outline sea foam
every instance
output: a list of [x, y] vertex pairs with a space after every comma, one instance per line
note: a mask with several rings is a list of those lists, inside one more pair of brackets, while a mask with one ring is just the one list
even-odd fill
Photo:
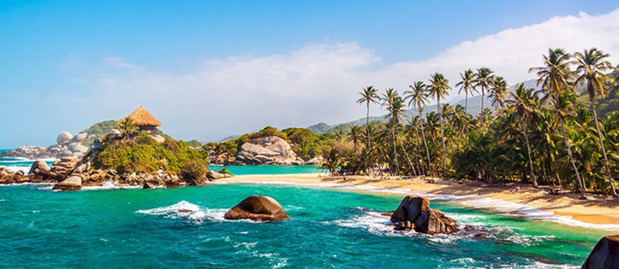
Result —
[[185, 219], [191, 221], [195, 223], [201, 223], [205, 220], [220, 221], [224, 221], [224, 215], [227, 210], [225, 209], [201, 209], [198, 205], [185, 201], [181, 201], [177, 203], [166, 207], [161, 207], [152, 209], [142, 210], [138, 210], [137, 213], [149, 215], [163, 216], [164, 218], [177, 219]]

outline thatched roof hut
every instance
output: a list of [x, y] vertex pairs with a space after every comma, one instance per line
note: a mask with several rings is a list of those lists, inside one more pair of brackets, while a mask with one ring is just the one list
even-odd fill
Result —
[[146, 110], [141, 106], [140, 107], [128, 116], [126, 117], [132, 120], [140, 129], [153, 129], [162, 125], [160, 121], [159, 121]]

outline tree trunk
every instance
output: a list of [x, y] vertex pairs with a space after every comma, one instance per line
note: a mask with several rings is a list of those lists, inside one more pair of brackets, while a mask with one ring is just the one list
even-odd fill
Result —
[[443, 122], [441, 110], [440, 105], [440, 99], [438, 95], [437, 96], [437, 111], [439, 115], [440, 129], [441, 134], [441, 138], [443, 153], [443, 173], [445, 173], [447, 169], [446, 168], [447, 165], [446, 164], [447, 160], [446, 157], [446, 149], [444, 135], [443, 126]]
[[464, 109], [465, 107], [465, 112], [469, 113], [467, 111], [468, 93], [468, 90], [465, 90], [465, 105]]
[[[430, 158], [430, 154], [426, 139], [425, 134], [425, 128], [422, 124], [422, 137], [425, 149], [426, 150], [428, 171], [431, 171], [430, 162], [431, 162]], [[422, 111], [420, 106], [418, 104], [419, 110], [419, 114], [421, 120], [422, 117]]]
[[371, 142], [369, 128], [369, 101], [367, 101], [366, 104], [366, 129], [367, 141], [367, 145], [368, 149], [371, 149]]
[[407, 159], [407, 161], [410, 167], [412, 168], [414, 175], [418, 175], [417, 170], [415, 166], [411, 160], [409, 155], [404, 146], [403, 143], [399, 145], [403, 151], [404, 152]]
[[395, 123], [393, 123], [392, 130], [393, 149], [393, 156], [395, 164], [395, 170], [398, 175], [399, 173], [399, 163], [397, 157], [396, 137], [395, 134]]
[[573, 158], [573, 157], [570, 144], [566, 133], [564, 119], [560, 116], [559, 115], [560, 118], [561, 130], [564, 141], [570, 162], [574, 170], [580, 190], [581, 194], [581, 198], [586, 198], [585, 195], [585, 188], [584, 183], [581, 178], [577, 167]]
[[482, 93], [481, 104], [481, 114], [480, 112], [482, 126], [483, 126], [484, 120], [484, 112], [483, 114], [484, 108], [484, 87], [481, 88]]
[[534, 172], [534, 168], [531, 153], [531, 149], [528, 134], [528, 130], [526, 125], [526, 121], [523, 120], [522, 123], [523, 131], [523, 135], [524, 133], [527, 148], [527, 152], [528, 156], [530, 171], [531, 180], [533, 184], [533, 187], [537, 188], [538, 184], [537, 179]]
[[607, 180], [611, 188], [611, 194], [613, 197], [617, 197], [617, 193], [615, 188], [615, 184], [609, 165], [609, 163], [606, 150], [604, 144], [601, 130], [599, 125], [597, 113], [595, 106], [595, 99], [591, 100], [591, 108], [593, 112], [594, 118], [595, 123], [598, 135], [599, 141], [602, 151], [604, 159], [604, 165], [606, 172], [607, 176]]

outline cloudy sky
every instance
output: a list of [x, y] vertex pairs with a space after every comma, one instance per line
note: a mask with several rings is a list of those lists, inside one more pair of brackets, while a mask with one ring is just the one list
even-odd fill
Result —
[[[541, 55], [550, 47], [560, 47], [572, 51], [595, 47], [612, 54], [611, 61], [619, 64], [619, 4], [615, 1], [534, 1], [449, 1], [438, 3], [423, 1], [261, 1], [133, 1], [105, 2], [87, 1], [4, 1], [0, 2], [0, 113], [0, 148], [12, 148], [19, 145], [45, 145], [54, 143], [56, 135], [63, 129], [75, 133], [98, 121], [121, 118], [142, 104], [163, 123], [162, 130], [178, 138], [207, 141], [256, 130], [268, 125], [283, 128], [293, 126], [305, 127], [318, 122], [336, 123], [361, 118], [365, 108], [354, 103], [362, 86], [373, 85], [381, 89], [392, 87], [402, 91], [414, 80], [427, 80], [431, 72], [443, 72], [453, 85], [462, 69], [488, 66], [512, 84], [532, 78], [527, 68], [541, 64]], [[448, 100], [459, 100], [456, 91], [452, 91]], [[382, 113], [377, 106], [372, 113]]]

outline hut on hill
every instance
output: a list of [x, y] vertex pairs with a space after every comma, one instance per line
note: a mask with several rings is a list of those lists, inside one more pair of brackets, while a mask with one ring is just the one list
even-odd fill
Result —
[[158, 127], [162, 125], [160, 121], [159, 121], [151, 114], [141, 106], [127, 117], [132, 120], [139, 129], [140, 132], [145, 131], [155, 135]]

